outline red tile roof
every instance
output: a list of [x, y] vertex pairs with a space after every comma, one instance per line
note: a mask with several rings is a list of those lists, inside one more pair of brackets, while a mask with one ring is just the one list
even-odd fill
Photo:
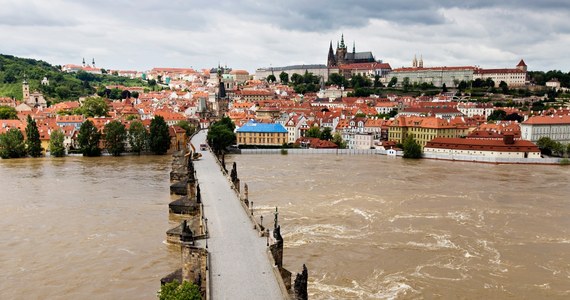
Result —
[[570, 115], [552, 115], [548, 116], [534, 116], [523, 122], [522, 124], [539, 125], [552, 125], [556, 124], [558, 125], [562, 124], [566, 124], [570, 125]]
[[505, 144], [504, 140], [482, 139], [447, 138], [434, 138], [426, 144], [425, 148], [453, 149], [460, 150], [488, 151], [505, 152], [540, 152], [537, 146], [532, 142], [524, 140], [514, 140], [514, 144]]

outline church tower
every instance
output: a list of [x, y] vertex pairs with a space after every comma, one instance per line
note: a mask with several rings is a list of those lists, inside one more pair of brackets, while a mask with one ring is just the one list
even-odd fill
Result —
[[418, 67], [418, 63], [416, 55], [415, 54], [412, 62], [412, 66], [413, 68], [417, 68]]
[[527, 72], [527, 66], [523, 59], [521, 59], [519, 63], [518, 63], [516, 67], [517, 69], [522, 71]]
[[327, 62], [327, 67], [330, 68], [336, 67], [337, 65], [335, 57], [332, 46], [332, 40], [330, 43], [328, 55]]
[[423, 55], [420, 55], [420, 59], [418, 65], [419, 68], [423, 68]]
[[337, 49], [336, 58], [337, 65], [340, 65], [338, 66], [345, 64], [345, 60], [347, 52], [347, 50], [346, 46], [344, 42], [344, 37], [342, 33], [340, 44]]
[[30, 96], [30, 94], [29, 85], [25, 76], [24, 77], [24, 78], [22, 86], [23, 97], [23, 101], [26, 102], [29, 100]]
[[95, 61], [93, 57], [92, 62], [92, 67], [95, 68]]

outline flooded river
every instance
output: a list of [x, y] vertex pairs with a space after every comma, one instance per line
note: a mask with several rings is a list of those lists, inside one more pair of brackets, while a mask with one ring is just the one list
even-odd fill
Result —
[[[570, 167], [494, 165], [423, 160], [409, 161], [381, 156], [242, 155], [227, 158], [228, 167], [236, 159], [241, 183], [248, 183], [256, 214], [271, 220], [274, 207], [278, 205], [285, 243], [285, 267], [297, 273], [305, 262], [309, 270], [309, 291], [311, 299], [431, 299], [435, 298], [552, 299], [570, 298]], [[0, 299], [156, 299], [160, 278], [179, 267], [179, 247], [164, 245], [165, 231], [177, 223], [168, 217], [170, 156], [86, 158], [79, 157], [5, 160], [0, 161], [1, 194], [0, 201]]]
[[177, 247], [164, 244], [165, 232], [173, 223], [168, 218], [170, 156], [157, 157], [148, 156], [144, 157], [110, 157], [92, 158], [74, 157], [0, 160], [1, 193], [0, 199], [0, 299], [156, 299], [156, 293], [160, 286], [160, 279], [180, 266], [180, 251]]
[[557, 166], [494, 165], [426, 160], [411, 161], [383, 156], [290, 155], [243, 155], [231, 157], [227, 162], [237, 161], [241, 183], [247, 183], [256, 212], [271, 220], [274, 207], [278, 205], [285, 244], [284, 266], [297, 273], [306, 262], [309, 272], [309, 293], [311, 299], [448, 299], [570, 299], [570, 168]]

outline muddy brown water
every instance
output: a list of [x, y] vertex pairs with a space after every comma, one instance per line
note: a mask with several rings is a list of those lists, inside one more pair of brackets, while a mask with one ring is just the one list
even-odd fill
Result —
[[[228, 167], [235, 159], [241, 181], [248, 184], [256, 215], [272, 222], [275, 206], [279, 206], [279, 217], [285, 242], [285, 267], [297, 273], [304, 262], [309, 268], [309, 292], [311, 299], [430, 299], [435, 298], [562, 299], [570, 296], [570, 167], [494, 165], [424, 160], [410, 161], [382, 156], [240, 155], [227, 158]], [[179, 248], [165, 244], [165, 231], [177, 223], [168, 217], [170, 156], [85, 158], [80, 157], [0, 160], [0, 299], [156, 299], [160, 278], [179, 267]]]

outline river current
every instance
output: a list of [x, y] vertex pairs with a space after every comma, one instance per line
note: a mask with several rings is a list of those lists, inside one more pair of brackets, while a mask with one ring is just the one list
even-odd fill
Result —
[[241, 155], [228, 159], [228, 163], [236, 161], [241, 182], [248, 184], [250, 197], [257, 215], [264, 215], [265, 220], [273, 220], [272, 213], [278, 205], [285, 244], [284, 266], [294, 272], [299, 272], [304, 262], [309, 269], [309, 294], [312, 299], [570, 299], [570, 168], [560, 166], [502, 165], [424, 160], [415, 161], [383, 156], [290, 155]]
[[[494, 165], [424, 160], [412, 161], [383, 156], [240, 155], [227, 158], [228, 167], [236, 160], [241, 183], [247, 183], [256, 216], [272, 221], [275, 206], [279, 206], [279, 218], [285, 242], [284, 267], [297, 273], [305, 262], [309, 271], [309, 293], [311, 299], [431, 299], [435, 298], [552, 299], [570, 298], [570, 168], [555, 166]], [[165, 232], [179, 221], [168, 217], [170, 156], [88, 158], [78, 157], [0, 160], [0, 299], [156, 299], [160, 278], [181, 266], [179, 247], [165, 244]]]
[[166, 230], [175, 225], [168, 217], [170, 156], [152, 156], [140, 157], [115, 157], [86, 158], [78, 157], [0, 160], [0, 175], [0, 299], [156, 299], [156, 293], [160, 287], [160, 278], [180, 267], [180, 248], [164, 243]]

